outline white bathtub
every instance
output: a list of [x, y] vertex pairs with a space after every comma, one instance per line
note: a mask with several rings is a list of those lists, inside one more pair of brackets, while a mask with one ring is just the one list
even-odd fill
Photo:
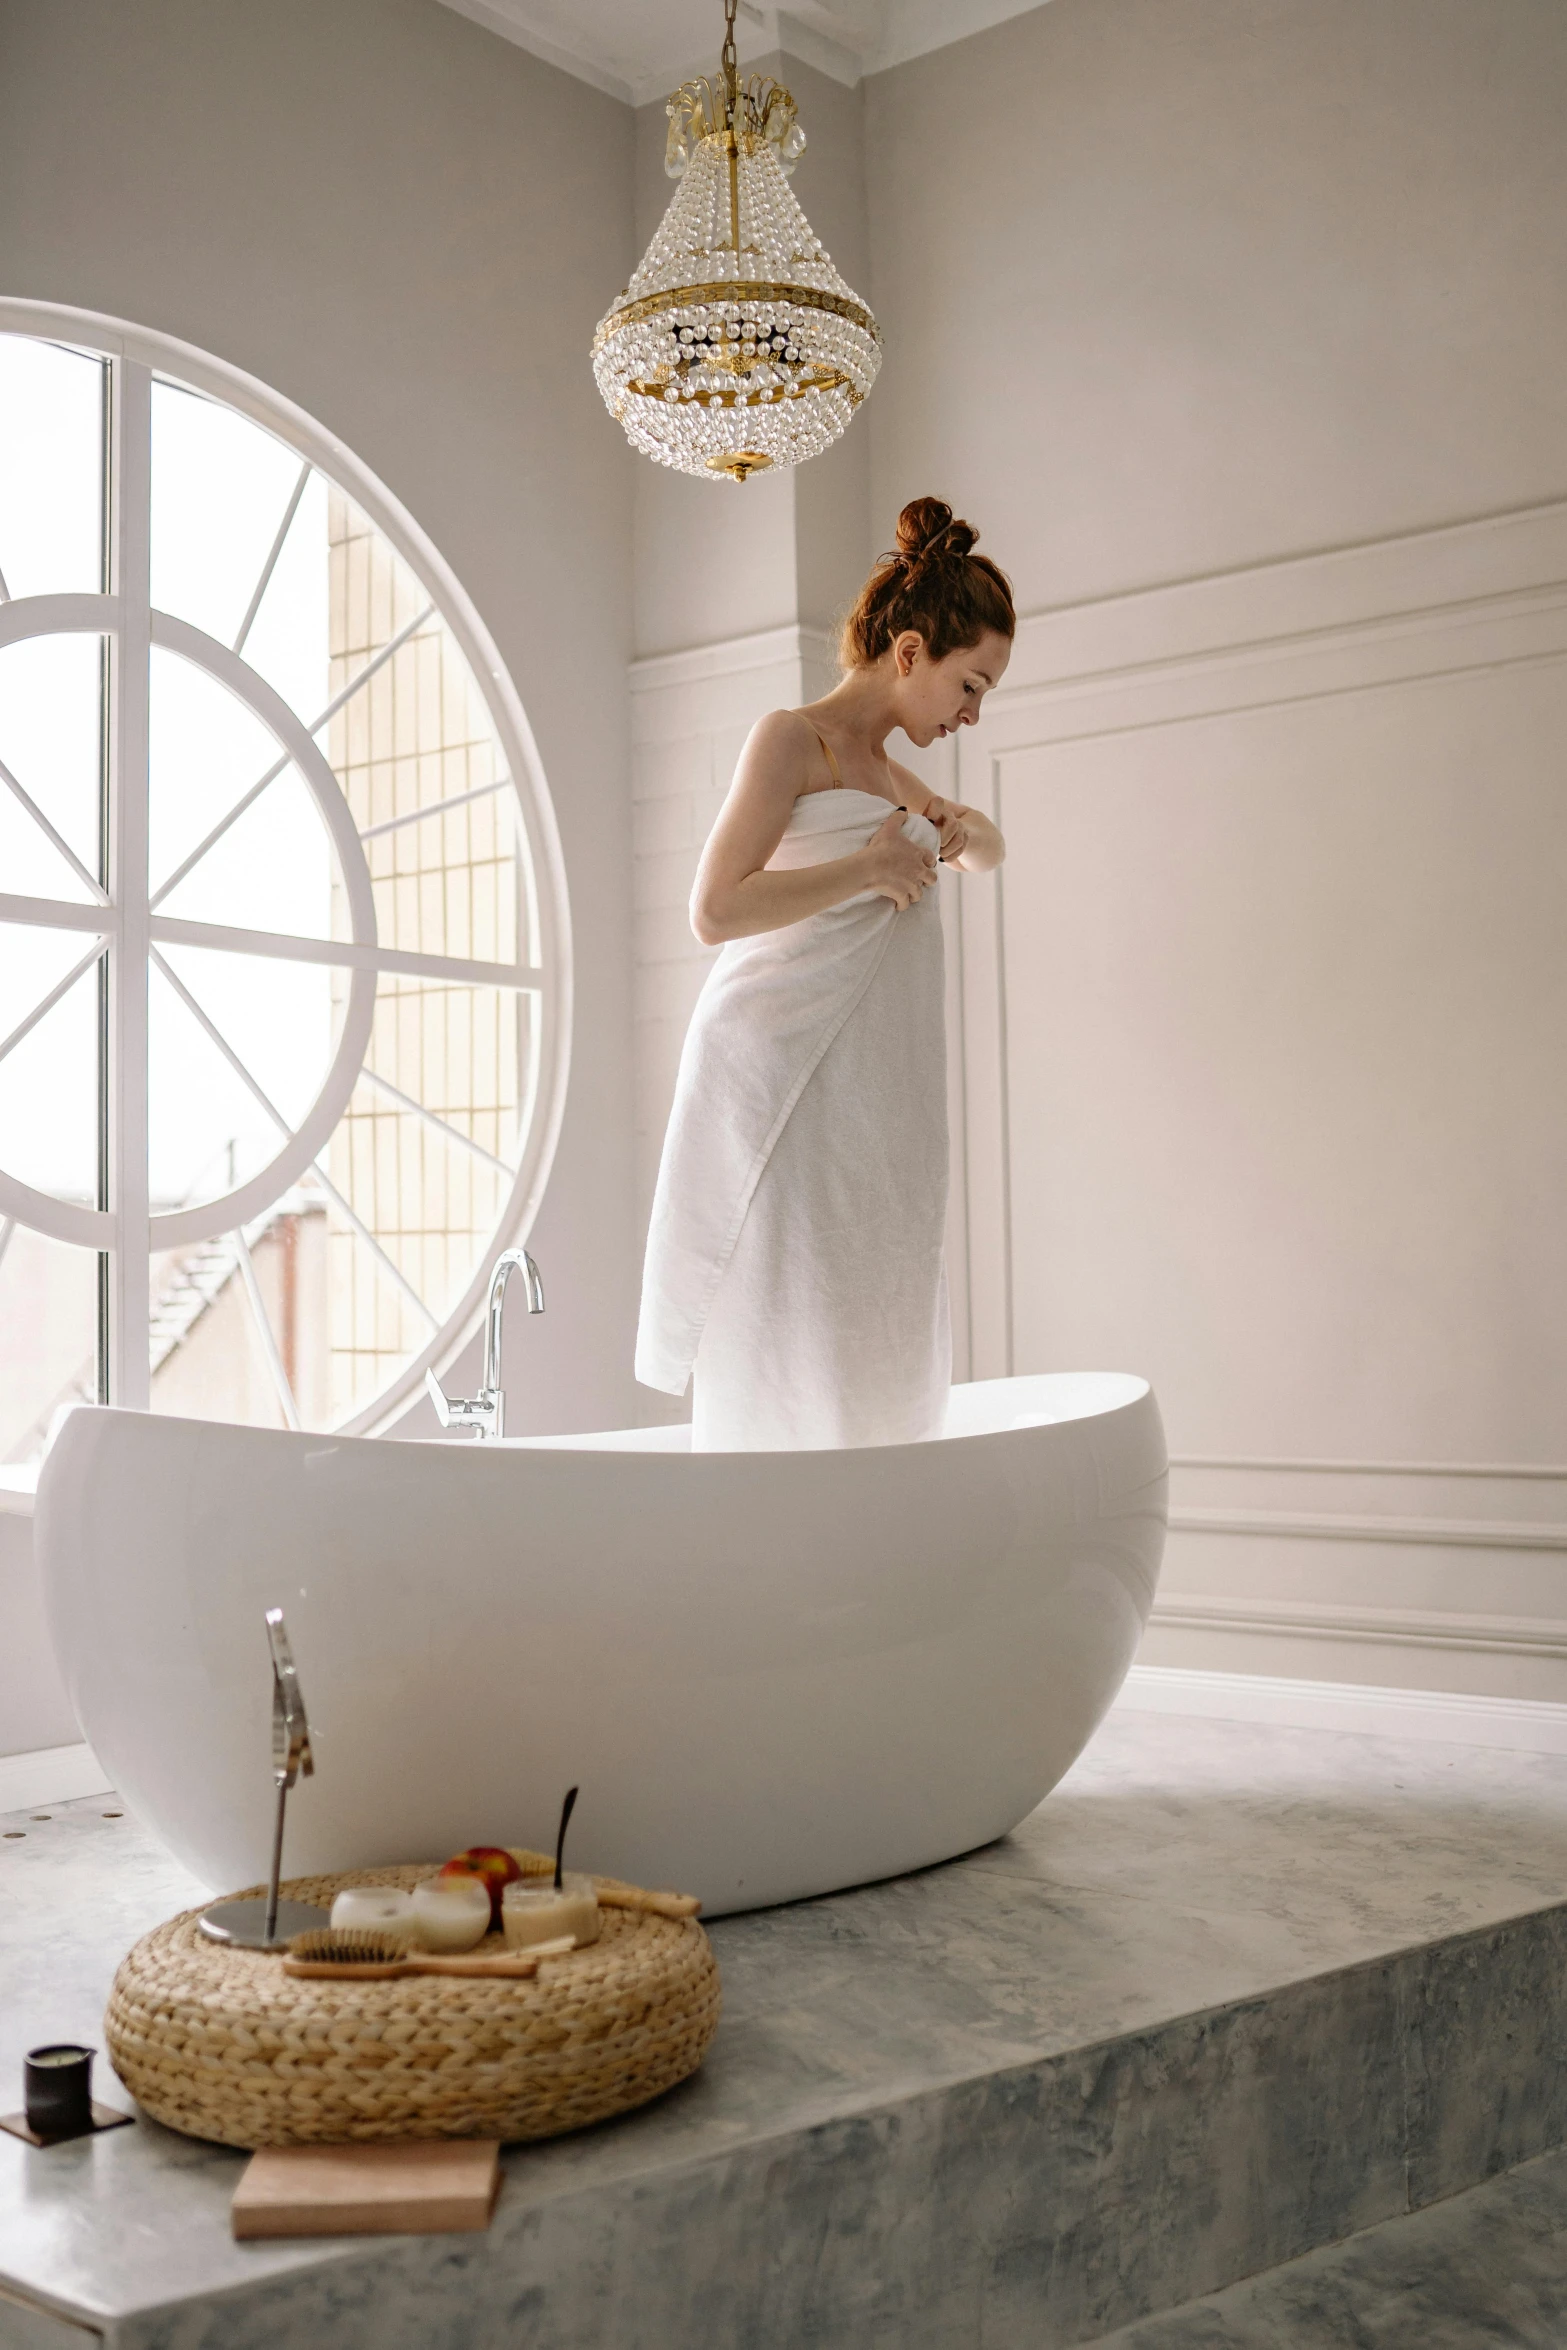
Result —
[[1121, 1684], [1150, 1611], [1165, 1535], [1166, 1453], [1156, 1401], [1139, 1378], [1087, 1373], [1016, 1378], [957, 1388], [946, 1441], [847, 1452], [690, 1455], [685, 1428], [478, 1446], [336, 1439], [86, 1408], [68, 1418], [40, 1479], [36, 1534], [51, 1634], [83, 1733], [132, 1808], [203, 1881], [226, 1891], [264, 1875], [272, 1810], [266, 1606], [284, 1607], [310, 1715], [317, 1770], [290, 1798], [285, 1874], [439, 1857], [473, 1842], [550, 1844], [563, 1790], [581, 1782], [571, 1853], [578, 1865], [699, 1893], [709, 1914], [772, 1904], [922, 1867], [1002, 1836], [1039, 1802], [1079, 1754]]

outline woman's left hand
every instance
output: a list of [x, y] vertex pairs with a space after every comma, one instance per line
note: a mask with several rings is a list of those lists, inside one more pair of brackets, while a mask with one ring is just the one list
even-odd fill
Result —
[[969, 834], [961, 811], [948, 801], [933, 793], [923, 812], [940, 834], [940, 854], [943, 862], [952, 863], [962, 855], [969, 842]]

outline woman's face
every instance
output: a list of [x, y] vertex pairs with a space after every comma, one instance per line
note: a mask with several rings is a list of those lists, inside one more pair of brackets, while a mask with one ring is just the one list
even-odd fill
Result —
[[917, 631], [905, 631], [890, 648], [902, 731], [920, 749], [976, 721], [983, 697], [1002, 677], [1010, 659], [1011, 642], [997, 632], [988, 630], [974, 647], [957, 649], [937, 661], [932, 659]]

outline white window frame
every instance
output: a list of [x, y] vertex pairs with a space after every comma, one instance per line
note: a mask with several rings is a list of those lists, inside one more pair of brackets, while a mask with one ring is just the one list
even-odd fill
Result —
[[[532, 1081], [521, 1108], [523, 1147], [508, 1201], [466, 1293], [433, 1332], [396, 1380], [336, 1433], [377, 1434], [400, 1415], [430, 1369], [444, 1371], [480, 1322], [495, 1256], [528, 1235], [542, 1200], [563, 1120], [572, 1030], [571, 924], [564, 862], [544, 770], [525, 712], [496, 645], [458, 579], [392, 493], [336, 436], [251, 376], [174, 338], [70, 306], [0, 298], [0, 330], [68, 345], [109, 359], [109, 593], [0, 599], [0, 646], [33, 635], [87, 630], [111, 639], [108, 734], [110, 871], [107, 893], [88, 874], [92, 904], [0, 895], [4, 918], [83, 932], [88, 962], [106, 952], [109, 971], [108, 1206], [97, 1210], [50, 1198], [0, 1171], [0, 1236], [15, 1221], [109, 1258], [107, 1401], [127, 1408], [149, 1408], [149, 1265], [152, 1252], [232, 1230], [245, 1263], [245, 1226], [321, 1153], [356, 1079], [363, 1071], [379, 969], [509, 987], [534, 1003]], [[521, 860], [539, 963], [508, 967], [381, 948], [362, 840], [391, 826], [357, 828], [311, 729], [229, 648], [150, 604], [151, 389], [155, 374], [176, 378], [252, 419], [345, 491], [406, 562], [464, 654], [494, 723], [529, 854]], [[216, 1205], [152, 1217], [148, 1188], [147, 977], [160, 942], [194, 944], [346, 965], [352, 974], [342, 1035], [316, 1107], [266, 1169]], [[239, 693], [270, 729], [309, 787], [334, 839], [353, 933], [347, 943], [297, 940], [162, 917], [148, 891], [148, 713], [152, 646], [179, 652]]]

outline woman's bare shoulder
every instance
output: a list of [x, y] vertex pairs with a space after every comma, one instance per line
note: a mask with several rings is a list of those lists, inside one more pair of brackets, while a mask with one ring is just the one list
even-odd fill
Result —
[[819, 749], [819, 737], [809, 721], [797, 709], [775, 708], [758, 719], [752, 729], [748, 744], [766, 752], [797, 753], [805, 757], [813, 748]]
[[742, 768], [777, 783], [786, 784], [795, 794], [810, 788], [817, 768], [826, 768], [818, 732], [799, 711], [780, 707], [767, 713], [754, 724], [742, 755]]

